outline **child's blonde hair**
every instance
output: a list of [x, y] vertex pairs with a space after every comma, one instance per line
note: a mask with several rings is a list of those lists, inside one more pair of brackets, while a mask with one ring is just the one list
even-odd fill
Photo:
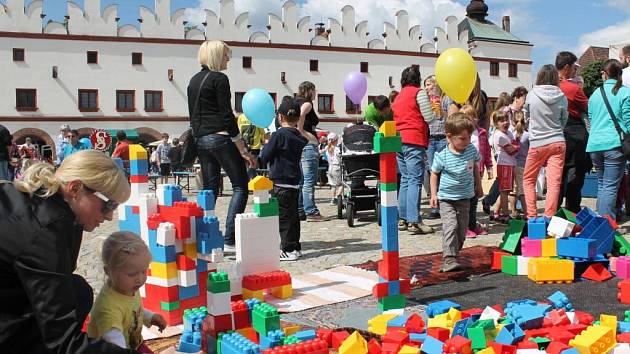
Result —
[[469, 116], [473, 119], [476, 120], [478, 119], [477, 112], [473, 106], [469, 104], [466, 104], [460, 108], [460, 112], [465, 114]]
[[506, 112], [500, 111], [494, 111], [491, 116], [493, 123], [495, 126], [500, 122], [504, 121], [509, 120], [509, 117]]
[[475, 128], [475, 125], [471, 119], [467, 114], [460, 112], [451, 115], [446, 119], [445, 124], [445, 133], [453, 135], [458, 135], [466, 131], [470, 134], [472, 134]]
[[119, 231], [111, 234], [104, 242], [102, 246], [101, 256], [104, 267], [108, 271], [118, 269], [125, 266], [128, 256], [141, 254], [145, 252], [150, 253], [150, 252], [147, 246], [140, 236], [132, 232], [126, 231]]
[[525, 120], [525, 116], [523, 112], [521, 111], [517, 111], [515, 112], [514, 112], [512, 117], [513, 121], [514, 122], [512, 122], [515, 128], [516, 136], [516, 140], [520, 140], [522, 136], [527, 129], [527, 124]]

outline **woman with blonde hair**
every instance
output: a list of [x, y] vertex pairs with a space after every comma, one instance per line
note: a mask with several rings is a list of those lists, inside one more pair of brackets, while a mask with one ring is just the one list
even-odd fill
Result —
[[226, 219], [225, 241], [224, 250], [235, 252], [235, 215], [244, 212], [247, 203], [248, 193], [248, 183], [247, 166], [256, 169], [256, 158], [250, 154], [238, 128], [237, 120], [232, 111], [229, 79], [222, 71], [226, 70], [232, 53], [228, 45], [221, 41], [205, 41], [199, 48], [198, 61], [201, 66], [201, 71], [194, 75], [191, 79], [187, 89], [189, 113], [191, 124], [201, 166], [203, 185], [204, 190], [213, 190], [215, 199], [218, 197], [222, 168], [230, 179], [233, 190]]
[[106, 220], [112, 221], [114, 209], [130, 197], [130, 187], [124, 173], [109, 156], [97, 151], [84, 150], [67, 157], [56, 171], [48, 163], [35, 163], [25, 171], [22, 180], [0, 184], [0, 277], [3, 283], [0, 298], [0, 352], [31, 353], [127, 353], [131, 351], [100, 341], [90, 343], [81, 329], [93, 302], [93, 291], [84, 278], [74, 273], [84, 231], [91, 232]]

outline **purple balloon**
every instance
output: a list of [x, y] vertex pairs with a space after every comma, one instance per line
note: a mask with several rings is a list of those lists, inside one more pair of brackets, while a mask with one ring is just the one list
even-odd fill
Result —
[[360, 72], [356, 71], [352, 71], [345, 76], [344, 83], [344, 89], [346, 94], [354, 104], [360, 104], [362, 99], [365, 95], [367, 91], [367, 80], [365, 76]]

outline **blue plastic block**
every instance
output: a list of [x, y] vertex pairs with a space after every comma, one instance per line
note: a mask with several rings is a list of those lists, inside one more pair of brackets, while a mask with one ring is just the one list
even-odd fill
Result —
[[543, 217], [536, 218], [530, 218], [528, 221], [528, 226], [527, 235], [530, 240], [544, 240], [547, 236], [547, 220]]
[[168, 246], [162, 246], [157, 243], [157, 230], [149, 230], [149, 247], [152, 257], [152, 261], [162, 263], [168, 263], [176, 261], [176, 248], [174, 245]]
[[421, 351], [424, 353], [429, 354], [442, 354], [443, 352], [444, 342], [430, 336], [427, 336], [423, 342], [421, 347]]
[[576, 214], [575, 218], [578, 225], [583, 226], [587, 223], [593, 218], [597, 216], [597, 214], [589, 208], [588, 207], [584, 207], [581, 211]]
[[198, 253], [207, 254], [211, 253], [211, 250], [215, 248], [223, 248], [224, 244], [224, 239], [219, 228], [219, 222], [216, 216], [205, 216], [202, 218], [196, 218], [197, 243]]
[[394, 206], [386, 207], [381, 205], [381, 223], [382, 243], [383, 251], [399, 251], [398, 236], [398, 208]]
[[504, 326], [496, 337], [495, 342], [508, 345], [513, 345], [518, 342], [522, 340], [525, 336], [524, 331], [517, 325], [513, 323], [509, 323]]
[[570, 237], [566, 238], [561, 238], [557, 239], [557, 253], [559, 257], [571, 259], [586, 260], [590, 259], [596, 256], [597, 252], [597, 247], [596, 240], [592, 239], [575, 237]]
[[542, 326], [545, 315], [552, 309], [552, 305], [540, 305], [520, 304], [515, 305], [506, 306], [505, 311], [508, 316], [522, 329], [532, 329], [539, 328]]
[[316, 338], [316, 332], [313, 330], [301, 330], [291, 335], [301, 341], [304, 341], [311, 340]]
[[257, 305], [261, 303], [261, 301], [260, 300], [256, 298], [251, 298], [253, 299], [248, 299], [244, 300], [248, 307], [250, 322], [254, 319], [252, 317], [253, 309], [256, 305]]
[[182, 191], [180, 186], [170, 184], [162, 185], [163, 198], [165, 206], [173, 206], [174, 202], [182, 201]]
[[135, 233], [139, 235], [141, 234], [140, 222], [140, 218], [139, 214], [133, 214], [131, 206], [125, 206], [126, 219], [122, 220], [119, 220], [119, 229], [122, 231], [130, 231]]
[[197, 283], [196, 285], [188, 287], [184, 287], [180, 286], [178, 287], [179, 293], [179, 299], [182, 300], [193, 298], [197, 296], [199, 296], [199, 286]]
[[246, 338], [237, 332], [224, 334], [221, 338], [221, 354], [257, 354], [261, 353], [260, 346]]
[[630, 322], [619, 321], [617, 322], [618, 328], [618, 332], [621, 333], [625, 333], [630, 332]]
[[553, 305], [555, 309], [563, 309], [567, 311], [573, 311], [573, 307], [571, 303], [565, 294], [560, 291], [557, 291], [547, 298]]
[[409, 333], [409, 337], [410, 341], [414, 342], [418, 342], [423, 343], [427, 337], [426, 331], [425, 333]]
[[410, 315], [401, 315], [392, 319], [387, 322], [387, 328], [403, 328], [405, 325]]
[[276, 330], [272, 331], [269, 331], [267, 335], [259, 335], [260, 341], [259, 339], [261, 349], [266, 349], [273, 348], [282, 344], [283, 339], [284, 341], [285, 335], [282, 330]]
[[203, 190], [198, 193], [197, 198], [197, 203], [204, 211], [208, 211], [215, 210], [215, 198], [214, 194], [212, 190]]
[[472, 323], [470, 319], [471, 318], [465, 318], [456, 322], [453, 329], [451, 336], [452, 337], [459, 335], [463, 337], [467, 338], [467, 330], [468, 326]]
[[148, 175], [148, 170], [149, 165], [147, 160], [143, 159], [141, 160], [131, 160], [129, 161], [130, 173], [131, 176], [144, 176]]
[[389, 281], [388, 284], [388, 294], [389, 296], [396, 295], [400, 295], [400, 281], [398, 280], [394, 281]]
[[431, 318], [436, 316], [440, 314], [446, 313], [451, 309], [449, 308], [454, 308], [458, 310], [462, 310], [460, 305], [449, 300], [441, 300], [434, 302], [430, 303], [425, 310], [427, 314], [427, 316]]
[[197, 273], [199, 273], [204, 272], [208, 270], [208, 261], [199, 258], [198, 257], [196, 261], [197, 263]]
[[201, 332], [193, 332], [185, 329], [180, 339], [178, 350], [179, 352], [190, 353], [198, 353], [201, 349], [201, 340], [202, 336]]
[[592, 218], [584, 225], [582, 230], [577, 237], [582, 238], [595, 239], [597, 247], [597, 254], [607, 254], [611, 252], [615, 233], [607, 218], [598, 216]]
[[571, 349], [567, 349], [560, 352], [560, 354], [580, 354], [578, 350], [575, 348], [569, 348]]

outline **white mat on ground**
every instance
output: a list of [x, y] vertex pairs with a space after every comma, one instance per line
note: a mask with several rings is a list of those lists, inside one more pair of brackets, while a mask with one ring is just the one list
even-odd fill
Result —
[[355, 299], [372, 294], [372, 288], [378, 281], [378, 274], [373, 271], [369, 271], [349, 266], [338, 266], [334, 268], [319, 272], [296, 275], [292, 275], [293, 296], [288, 299], [279, 299], [268, 296], [265, 297], [265, 301], [277, 308], [281, 313], [294, 312]]

